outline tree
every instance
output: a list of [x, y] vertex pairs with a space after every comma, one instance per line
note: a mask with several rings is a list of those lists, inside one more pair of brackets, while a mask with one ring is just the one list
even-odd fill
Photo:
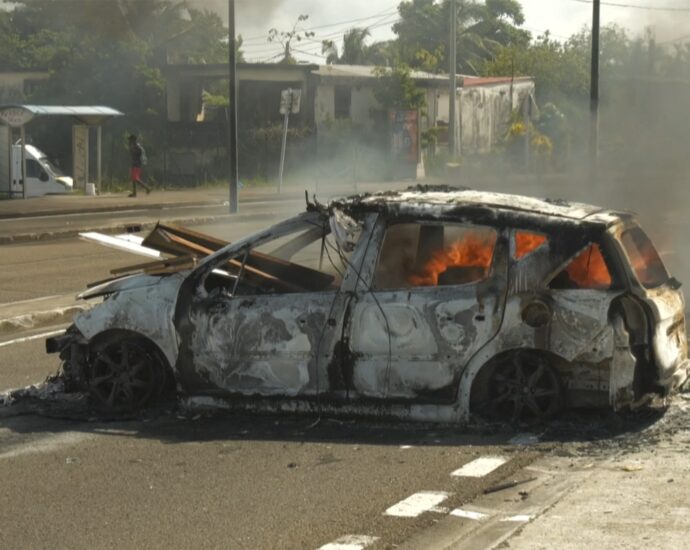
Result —
[[[478, 74], [483, 61], [491, 58], [500, 47], [512, 44], [525, 44], [529, 42], [530, 33], [518, 27], [524, 23], [524, 17], [520, 3], [516, 0], [488, 0], [484, 3], [479, 3], [473, 0], [458, 0], [458, 31], [457, 40], [458, 64], [457, 71], [463, 73]], [[401, 19], [392, 28], [397, 35], [401, 60], [414, 68], [427, 68], [430, 55], [436, 58], [435, 65], [438, 71], [448, 72], [448, 43], [450, 8], [449, 0], [438, 3], [433, 0], [413, 0], [400, 3], [398, 9]]]
[[426, 107], [426, 96], [424, 90], [418, 87], [412, 76], [412, 72], [409, 66], [402, 63], [391, 68], [379, 67], [375, 68], [376, 80], [373, 92], [376, 99], [384, 110], [397, 109], [420, 109]]
[[343, 46], [342, 55], [339, 56], [337, 47], [333, 41], [329, 40], [323, 40], [322, 53], [327, 54], [327, 64], [336, 63], [340, 64], [361, 65], [369, 64], [369, 50], [366, 44], [366, 40], [370, 35], [370, 30], [367, 28], [352, 28], [347, 31], [343, 37]]
[[300, 29], [300, 24], [305, 21], [310, 17], [305, 14], [300, 14], [297, 19], [291, 30], [287, 31], [279, 31], [275, 28], [269, 29], [268, 42], [277, 42], [283, 47], [284, 51], [283, 57], [280, 63], [289, 64], [295, 64], [296, 60], [292, 55], [292, 41], [300, 42], [305, 39], [315, 36], [314, 32], [304, 30]]

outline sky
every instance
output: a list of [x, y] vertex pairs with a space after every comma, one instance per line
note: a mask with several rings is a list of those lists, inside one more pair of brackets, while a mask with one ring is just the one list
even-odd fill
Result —
[[[280, 46], [267, 44], [266, 37], [270, 28], [285, 30], [293, 26], [299, 14], [309, 14], [309, 19], [301, 25], [304, 29], [313, 29], [317, 36], [297, 45], [302, 52], [294, 52], [299, 59], [316, 63], [321, 62], [321, 39], [339, 39], [350, 26], [372, 26], [372, 40], [380, 40], [392, 37], [391, 25], [396, 17], [396, 8], [400, 0], [237, 0], [237, 32], [244, 36], [246, 56], [252, 60], [268, 60], [279, 53]], [[671, 40], [690, 35], [690, 0], [602, 0], [602, 24], [615, 23], [628, 28], [635, 32], [643, 32], [646, 27], [653, 27], [659, 41]], [[591, 23], [592, 7], [588, 0], [522, 0], [526, 21], [524, 27], [538, 35], [548, 29], [555, 38], [565, 38]], [[206, 7], [215, 6], [224, 16], [227, 9], [227, 0], [194, 0], [200, 5]], [[637, 9], [631, 6], [647, 6], [655, 9]], [[626, 4], [625, 8], [607, 4]]]

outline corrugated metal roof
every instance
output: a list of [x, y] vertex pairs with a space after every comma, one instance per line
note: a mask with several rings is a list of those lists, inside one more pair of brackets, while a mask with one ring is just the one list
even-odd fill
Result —
[[[377, 76], [375, 71], [377, 67], [364, 65], [353, 65], [335, 64], [331, 65], [320, 65], [318, 69], [311, 73], [321, 77], [357, 78], [373, 78]], [[437, 74], [420, 71], [411, 71], [412, 78], [421, 80], [448, 81], [448, 75]]]
[[0, 111], [9, 108], [20, 108], [28, 111], [35, 115], [61, 115], [82, 117], [83, 116], [93, 116], [106, 117], [123, 116], [123, 113], [112, 108], [104, 106], [51, 106], [41, 105], [15, 104], [13, 105], [4, 105], [0, 106]]
[[104, 106], [55, 106], [20, 104], [12, 104], [10, 105], [0, 105], [0, 123], [8, 124], [13, 127], [20, 127], [26, 124], [34, 118], [38, 116], [70, 116], [87, 125], [97, 125], [112, 117], [123, 116], [123, 113], [112, 108]]

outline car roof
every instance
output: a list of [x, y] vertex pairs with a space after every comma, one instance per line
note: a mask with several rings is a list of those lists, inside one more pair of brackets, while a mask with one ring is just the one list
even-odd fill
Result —
[[479, 208], [500, 211], [508, 215], [513, 212], [518, 218], [522, 214], [532, 217], [552, 218], [561, 222], [568, 221], [577, 224], [609, 226], [633, 215], [629, 213], [611, 210], [588, 204], [557, 199], [543, 199], [520, 195], [482, 191], [444, 186], [427, 186], [419, 185], [403, 191], [388, 191], [349, 197], [333, 203], [352, 211], [360, 209], [382, 211], [388, 214], [402, 214], [410, 216], [430, 217], [448, 215], [452, 216], [454, 211], [460, 211], [466, 208]]

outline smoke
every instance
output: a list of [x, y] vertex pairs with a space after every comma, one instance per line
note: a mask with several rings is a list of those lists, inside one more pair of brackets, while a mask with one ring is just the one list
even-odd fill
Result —
[[[283, 0], [236, 0], [236, 17], [241, 25], [251, 28], [263, 28], [273, 15], [278, 7], [283, 3]], [[226, 25], [228, 20], [229, 4], [229, 0], [189, 0], [189, 5], [196, 9], [212, 11], [220, 15]]]

